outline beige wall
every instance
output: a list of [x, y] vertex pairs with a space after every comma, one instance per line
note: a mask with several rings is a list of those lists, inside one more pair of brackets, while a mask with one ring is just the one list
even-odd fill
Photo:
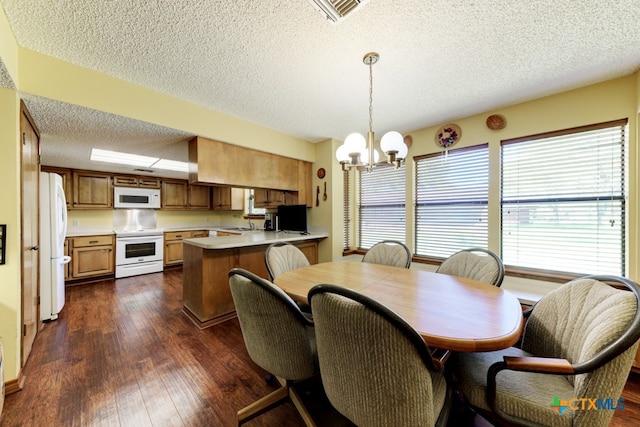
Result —
[[18, 143], [19, 125], [19, 101], [16, 91], [0, 88], [0, 175], [2, 202], [0, 206], [0, 224], [6, 224], [7, 230], [6, 264], [0, 266], [0, 337], [2, 341], [4, 353], [4, 377], [8, 381], [17, 377], [19, 370], [21, 336], [19, 332], [21, 321], [21, 260], [20, 241], [21, 235], [20, 196], [20, 147]]
[[[0, 224], [7, 224], [6, 264], [0, 266], [0, 338], [3, 342], [5, 381], [9, 381], [17, 377], [20, 367], [21, 282], [20, 219], [20, 161], [19, 128], [19, 101], [17, 93], [12, 90], [0, 88], [0, 178], [3, 201], [0, 205]], [[17, 84], [18, 67], [17, 52], [18, 48], [4, 13], [0, 13], [0, 57], [13, 80]]]

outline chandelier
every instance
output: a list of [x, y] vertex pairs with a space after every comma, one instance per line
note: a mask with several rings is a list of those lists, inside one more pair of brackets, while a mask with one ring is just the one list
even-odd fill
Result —
[[[372, 116], [373, 90], [373, 80], [372, 67], [379, 59], [379, 54], [375, 52], [370, 52], [365, 55], [363, 59], [363, 63], [369, 66], [369, 129], [366, 140], [361, 133], [352, 133], [347, 136], [343, 144], [338, 147], [336, 151], [336, 158], [341, 165], [344, 172], [353, 167], [363, 168], [370, 172], [379, 161], [379, 155], [374, 146], [374, 137]], [[404, 162], [405, 158], [408, 153], [408, 149], [401, 134], [396, 131], [391, 131], [384, 134], [380, 142], [380, 148], [387, 155], [388, 163], [392, 163], [398, 169]]]

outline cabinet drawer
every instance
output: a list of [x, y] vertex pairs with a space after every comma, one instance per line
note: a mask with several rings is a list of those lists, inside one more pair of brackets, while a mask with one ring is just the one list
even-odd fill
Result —
[[209, 237], [209, 231], [207, 230], [198, 230], [196, 231], [192, 231], [191, 236], [193, 238]]
[[102, 235], [100, 236], [95, 236], [73, 237], [73, 247], [83, 247], [105, 245], [113, 245], [113, 235]]
[[192, 232], [190, 231], [177, 231], [173, 232], [166, 232], [164, 236], [166, 241], [176, 240], [180, 240], [193, 237], [192, 236]]

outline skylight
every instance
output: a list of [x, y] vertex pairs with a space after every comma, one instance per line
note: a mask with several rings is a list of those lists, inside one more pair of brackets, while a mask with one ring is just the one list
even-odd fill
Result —
[[149, 168], [175, 171], [182, 172], [188, 172], [188, 163], [172, 160], [163, 159], [159, 158], [106, 150], [92, 148], [91, 153], [90, 160], [95, 161]]

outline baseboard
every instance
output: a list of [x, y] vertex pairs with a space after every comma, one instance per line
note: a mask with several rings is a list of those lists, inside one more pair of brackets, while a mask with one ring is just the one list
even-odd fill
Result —
[[18, 392], [22, 390], [24, 386], [25, 378], [22, 374], [22, 370], [20, 370], [20, 371], [17, 378], [13, 380], [5, 382], [4, 387], [5, 385], [5, 395], [10, 395], [10, 394]]

